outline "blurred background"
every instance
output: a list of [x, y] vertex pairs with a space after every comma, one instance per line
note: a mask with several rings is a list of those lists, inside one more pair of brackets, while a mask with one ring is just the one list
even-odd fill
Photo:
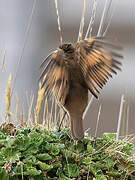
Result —
[[[113, 2], [114, 12], [110, 27], [108, 28], [107, 36], [116, 41], [124, 47], [124, 51], [122, 52], [124, 56], [122, 71], [116, 76], [108, 82], [101, 93], [99, 101], [98, 100], [94, 100], [84, 122], [86, 130], [89, 126], [91, 135], [95, 132], [96, 122], [100, 103], [102, 106], [101, 114], [99, 123], [98, 136], [104, 132], [115, 132], [117, 128], [117, 123], [119, 114], [119, 110], [121, 95], [125, 93], [128, 99], [129, 107], [129, 134], [135, 132], [135, 79], [135, 8], [135, 0], [130, 0], [126, 1], [120, 0], [114, 0]], [[14, 93], [12, 99], [15, 100], [15, 94], [17, 93], [19, 98], [20, 106], [24, 105], [27, 111], [26, 92], [29, 94], [34, 93], [36, 99], [38, 88], [38, 79], [41, 73], [39, 67], [43, 59], [42, 58], [48, 55], [51, 51], [56, 49], [59, 45], [59, 37], [54, 0], [37, 0], [30, 31], [25, 48], [19, 69], [17, 73], [17, 76]], [[21, 54], [24, 42], [25, 35], [34, 0], [0, 0], [0, 54], [0, 108], [1, 121], [4, 119], [6, 106], [5, 105], [5, 90], [7, 87], [7, 83], [9, 74], [12, 73], [13, 77], [15, 76], [18, 65], [18, 60]], [[62, 27], [63, 38], [65, 42], [71, 42], [75, 43], [77, 40], [80, 22], [83, 6], [83, 0], [58, 0], [60, 19]], [[97, 11], [92, 33], [94, 36], [97, 32], [103, 9], [105, 0], [98, 0]], [[87, 0], [87, 6], [85, 22], [85, 32], [86, 30], [91, 16], [91, 12], [93, 1], [91, 0]], [[13, 103], [12, 107], [12, 111], [14, 111], [15, 106]], [[3, 58], [5, 52], [5, 58]]]

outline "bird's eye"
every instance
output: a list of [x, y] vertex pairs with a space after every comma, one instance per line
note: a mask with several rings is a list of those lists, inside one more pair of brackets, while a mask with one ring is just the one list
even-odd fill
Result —
[[71, 44], [67, 44], [66, 47], [66, 49], [69, 49], [70, 45]]
[[68, 48], [72, 47], [71, 46], [71, 44], [68, 44]]

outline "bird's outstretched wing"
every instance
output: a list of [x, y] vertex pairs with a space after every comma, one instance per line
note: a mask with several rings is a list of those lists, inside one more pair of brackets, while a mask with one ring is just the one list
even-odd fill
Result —
[[64, 102], [68, 92], [69, 88], [69, 82], [68, 84], [69, 79], [68, 70], [66, 66], [66, 62], [64, 53], [63, 51], [59, 49], [51, 53], [43, 62], [40, 67], [43, 68], [43, 71], [40, 77], [40, 81], [42, 78], [42, 87], [45, 86], [47, 95], [51, 94], [55, 96], [56, 100], [57, 100], [63, 105]]
[[117, 74], [116, 69], [121, 70], [120, 67], [121, 63], [118, 59], [124, 57], [117, 52], [117, 51], [122, 49], [121, 47], [114, 44], [110, 43], [105, 40], [101, 38], [89, 38], [91, 39], [82, 40], [78, 42], [75, 48], [75, 50], [76, 56], [78, 60], [77, 61], [80, 66], [82, 72], [87, 86], [92, 94], [97, 98], [98, 98], [99, 90], [99, 88], [102, 88], [106, 83], [109, 78], [112, 77], [112, 73]]

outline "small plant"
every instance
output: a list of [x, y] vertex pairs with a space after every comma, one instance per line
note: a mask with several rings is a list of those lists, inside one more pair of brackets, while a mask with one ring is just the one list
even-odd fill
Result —
[[30, 180], [49, 180], [53, 179], [64, 180], [69, 180], [73, 179], [80, 180], [87, 179], [92, 180], [125, 180], [123, 179], [131, 180], [135, 180], [135, 161], [133, 157], [132, 158], [133, 144], [129, 142], [132, 138], [120, 140], [115, 140], [116, 134], [104, 134], [102, 138], [91, 138], [86, 135], [84, 139], [80, 141], [75, 141], [71, 138], [69, 128], [62, 128], [59, 133], [57, 129], [53, 131], [49, 131], [36, 125], [32, 127], [27, 127], [23, 129], [17, 129], [11, 124], [5, 124], [7, 123], [1, 125], [0, 130], [0, 176], [2, 180]]

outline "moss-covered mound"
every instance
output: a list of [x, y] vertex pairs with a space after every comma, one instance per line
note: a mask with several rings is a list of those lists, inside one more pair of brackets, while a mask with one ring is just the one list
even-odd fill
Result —
[[118, 179], [122, 180], [127, 179], [131, 180], [135, 179], [135, 162], [132, 158], [133, 145], [125, 140], [115, 140], [115, 134], [104, 134], [102, 138], [90, 138], [86, 136], [82, 141], [75, 141], [71, 138], [69, 129], [63, 128], [59, 133], [57, 130], [51, 132], [44, 129], [38, 126], [30, 127], [25, 128], [21, 130], [16, 130], [12, 124], [3, 124], [0, 129], [0, 180], [16, 180], [20, 179], [29, 180], [48, 180], [53, 179], [66, 180], [70, 180], [74, 179], [81, 180], [91, 179], [96, 180], [113, 180]]

